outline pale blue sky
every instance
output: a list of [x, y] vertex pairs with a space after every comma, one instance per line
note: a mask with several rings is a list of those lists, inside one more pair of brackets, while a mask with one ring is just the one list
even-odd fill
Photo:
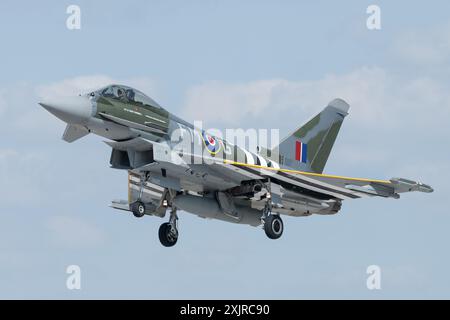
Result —
[[[344, 298], [450, 298], [449, 218], [448, 199], [450, 93], [450, 4], [446, 1], [354, 1], [115, 1], [1, 1], [0, 6], [1, 71], [0, 82], [0, 184], [0, 298]], [[199, 219], [186, 213], [180, 213], [180, 238], [176, 248], [162, 248], [156, 234], [162, 219], [149, 217], [139, 220], [107, 207], [111, 199], [126, 198], [126, 173], [108, 168], [110, 149], [93, 135], [70, 145], [60, 139], [65, 125], [37, 105], [41, 96], [82, 90], [111, 81], [132, 85], [145, 92], [170, 111], [189, 120], [203, 119], [208, 127], [279, 128], [282, 133], [296, 128], [336, 96], [346, 99], [352, 106], [325, 171], [334, 174], [379, 178], [399, 176], [422, 180], [436, 188], [433, 194], [408, 193], [399, 200], [369, 199], [346, 202], [337, 216], [285, 218], [285, 233], [279, 241], [269, 241], [260, 229]], [[82, 268], [82, 291], [67, 291], [65, 268], [72, 263]], [[82, 30], [69, 32], [65, 26], [67, 5], [78, 4], [82, 11]], [[382, 291], [366, 290], [366, 268], [374, 263], [382, 269]], [[382, 11], [382, 31], [366, 30], [367, 5], [378, 4]]]

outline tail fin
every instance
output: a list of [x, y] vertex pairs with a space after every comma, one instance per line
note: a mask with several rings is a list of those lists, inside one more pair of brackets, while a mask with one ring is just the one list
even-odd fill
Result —
[[283, 166], [309, 172], [322, 173], [337, 136], [344, 119], [348, 115], [349, 105], [344, 101], [340, 99], [335, 99], [321, 112], [304, 125], [298, 129], [292, 134], [282, 140], [276, 150], [280, 156], [280, 162]]

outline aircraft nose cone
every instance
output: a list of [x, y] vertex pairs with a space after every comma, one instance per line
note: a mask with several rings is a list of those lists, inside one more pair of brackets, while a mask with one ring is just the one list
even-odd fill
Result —
[[86, 122], [93, 114], [93, 107], [91, 102], [88, 97], [82, 96], [72, 97], [58, 98], [45, 100], [39, 103], [45, 109], [63, 121], [67, 123], [74, 124], [82, 124]]

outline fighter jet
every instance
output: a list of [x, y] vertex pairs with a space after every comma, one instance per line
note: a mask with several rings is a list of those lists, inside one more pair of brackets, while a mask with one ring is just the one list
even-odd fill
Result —
[[341, 99], [334, 99], [318, 114], [305, 124], [286, 137], [274, 149], [261, 148], [257, 151], [251, 151], [209, 133], [177, 117], [140, 91], [123, 85], [111, 85], [93, 92], [69, 98], [41, 101], [40, 105], [67, 124], [62, 139], [68, 142], [73, 142], [91, 133], [104, 137], [111, 149], [110, 168], [128, 170], [128, 200], [112, 201], [113, 208], [131, 212], [135, 217], [152, 216], [164, 218], [168, 210], [168, 220], [159, 227], [159, 239], [163, 246], [170, 247], [176, 244], [179, 236], [177, 211], [189, 212], [203, 218], [214, 219], [257, 227], [262, 226], [268, 238], [277, 240], [283, 233], [284, 227], [281, 215], [295, 216], [330, 215], [338, 213], [344, 200], [368, 197], [399, 198], [401, 193], [415, 191], [430, 193], [434, 190], [428, 185], [402, 178], [394, 178], [387, 180], [355, 178], [324, 174], [323, 171], [344, 119], [348, 115], [349, 105]]

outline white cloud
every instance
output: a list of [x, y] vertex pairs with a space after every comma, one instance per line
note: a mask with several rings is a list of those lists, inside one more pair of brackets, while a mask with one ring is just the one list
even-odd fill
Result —
[[188, 117], [217, 123], [222, 122], [229, 126], [238, 126], [249, 122], [253, 124], [261, 123], [266, 124], [268, 118], [273, 125], [279, 126], [284, 125], [297, 126], [318, 112], [334, 98], [339, 97], [347, 101], [351, 106], [351, 121], [363, 127], [369, 124], [378, 127], [400, 127], [404, 129], [432, 120], [435, 125], [436, 116], [449, 116], [449, 108], [444, 107], [450, 103], [450, 94], [440, 83], [428, 78], [405, 79], [399, 78], [389, 73], [384, 69], [375, 67], [369, 68], [364, 67], [343, 75], [328, 75], [321, 79], [310, 81], [290, 81], [279, 79], [254, 81], [246, 83], [233, 84], [220, 82], [209, 82], [192, 88], [188, 90], [184, 115]]
[[228, 123], [232, 123], [236, 119], [245, 118], [248, 116], [258, 116], [267, 109], [272, 106], [272, 99], [273, 91], [282, 86], [287, 82], [283, 80], [273, 79], [275, 80], [264, 80], [247, 83], [231, 84], [216, 81], [207, 83], [191, 88], [188, 92], [187, 101], [187, 105], [184, 111], [185, 115], [198, 120], [210, 121], [211, 120], [219, 120]]
[[17, 155], [19, 153], [15, 150], [11, 149], [3, 149], [1, 150], [0, 151], [0, 163], [11, 157], [13, 157]]
[[[300, 113], [309, 117], [316, 113], [330, 101], [336, 97], [347, 99], [352, 104], [365, 108], [365, 116], [372, 118], [378, 114], [378, 108], [370, 108], [365, 99], [370, 95], [380, 95], [381, 87], [386, 81], [386, 74], [382, 69], [374, 68], [364, 68], [343, 76], [328, 75], [318, 81], [289, 81], [281, 79], [262, 80], [245, 83], [232, 84], [214, 81], [193, 87], [188, 92], [184, 115], [207, 121], [219, 121], [229, 125], [239, 125], [243, 120], [248, 121], [257, 118], [272, 118], [280, 114], [292, 120], [292, 115]], [[306, 120], [304, 115], [302, 120]]]

